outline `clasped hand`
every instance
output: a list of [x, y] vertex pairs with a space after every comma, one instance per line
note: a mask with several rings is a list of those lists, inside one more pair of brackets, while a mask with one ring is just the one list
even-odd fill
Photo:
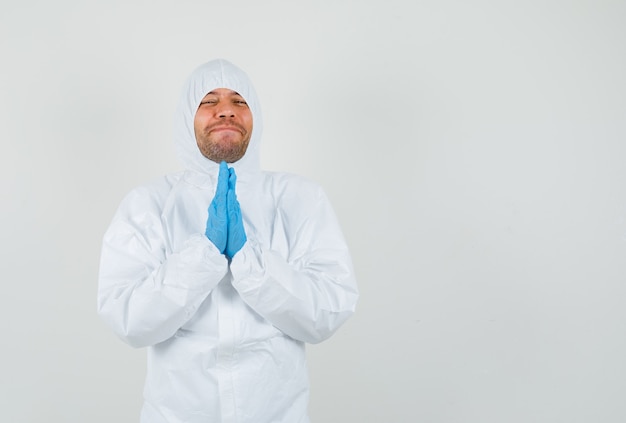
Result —
[[230, 259], [241, 249], [247, 240], [243, 224], [241, 209], [235, 193], [236, 175], [234, 169], [228, 167], [225, 161], [221, 161], [220, 166], [218, 180], [215, 195], [208, 209], [208, 216], [206, 229], [205, 233], [207, 237], [218, 249], [223, 254]]

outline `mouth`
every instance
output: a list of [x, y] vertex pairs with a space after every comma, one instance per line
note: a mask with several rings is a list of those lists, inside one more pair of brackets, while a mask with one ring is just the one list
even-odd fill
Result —
[[243, 134], [244, 134], [245, 131], [241, 128], [235, 125], [218, 125], [213, 127], [209, 128], [208, 132], [221, 132], [226, 131], [237, 132]]
[[231, 127], [217, 127], [219, 128], [214, 128], [209, 132], [220, 132], [229, 131], [236, 132], [240, 132], [237, 128]]

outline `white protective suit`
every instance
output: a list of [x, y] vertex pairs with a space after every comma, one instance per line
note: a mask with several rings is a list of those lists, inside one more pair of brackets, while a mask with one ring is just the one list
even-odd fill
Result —
[[[175, 118], [175, 144], [185, 169], [133, 190], [124, 198], [104, 236], [98, 285], [98, 313], [125, 342], [135, 347], [148, 347], [148, 365], [141, 419], [142, 423], [275, 423], [308, 423], [307, 410], [309, 384], [305, 361], [305, 343], [317, 343], [331, 336], [354, 312], [358, 294], [349, 253], [335, 215], [322, 189], [314, 183], [295, 175], [261, 171], [259, 155], [262, 121], [257, 96], [246, 74], [226, 60], [215, 60], [198, 67], [186, 82]], [[205, 236], [208, 208], [215, 191], [219, 165], [202, 156], [196, 143], [193, 126], [195, 113], [203, 95], [216, 88], [230, 88], [246, 98], [253, 115], [253, 132], [247, 152], [241, 160], [232, 164], [237, 174], [237, 197], [241, 205], [247, 241], [230, 263]]]

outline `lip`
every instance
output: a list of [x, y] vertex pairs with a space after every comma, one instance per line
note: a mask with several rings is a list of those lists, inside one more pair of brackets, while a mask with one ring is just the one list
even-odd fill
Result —
[[233, 126], [219, 126], [211, 129], [210, 132], [217, 132], [226, 131], [241, 132], [237, 127]]

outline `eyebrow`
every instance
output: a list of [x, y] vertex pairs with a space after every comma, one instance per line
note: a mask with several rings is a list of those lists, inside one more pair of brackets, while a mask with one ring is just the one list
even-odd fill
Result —
[[[243, 97], [242, 95], [237, 92], [233, 90], [229, 90], [232, 92], [228, 94], [240, 96]], [[217, 93], [213, 90], [209, 92], [205, 95], [213, 94], [211, 95], [217, 95]]]

